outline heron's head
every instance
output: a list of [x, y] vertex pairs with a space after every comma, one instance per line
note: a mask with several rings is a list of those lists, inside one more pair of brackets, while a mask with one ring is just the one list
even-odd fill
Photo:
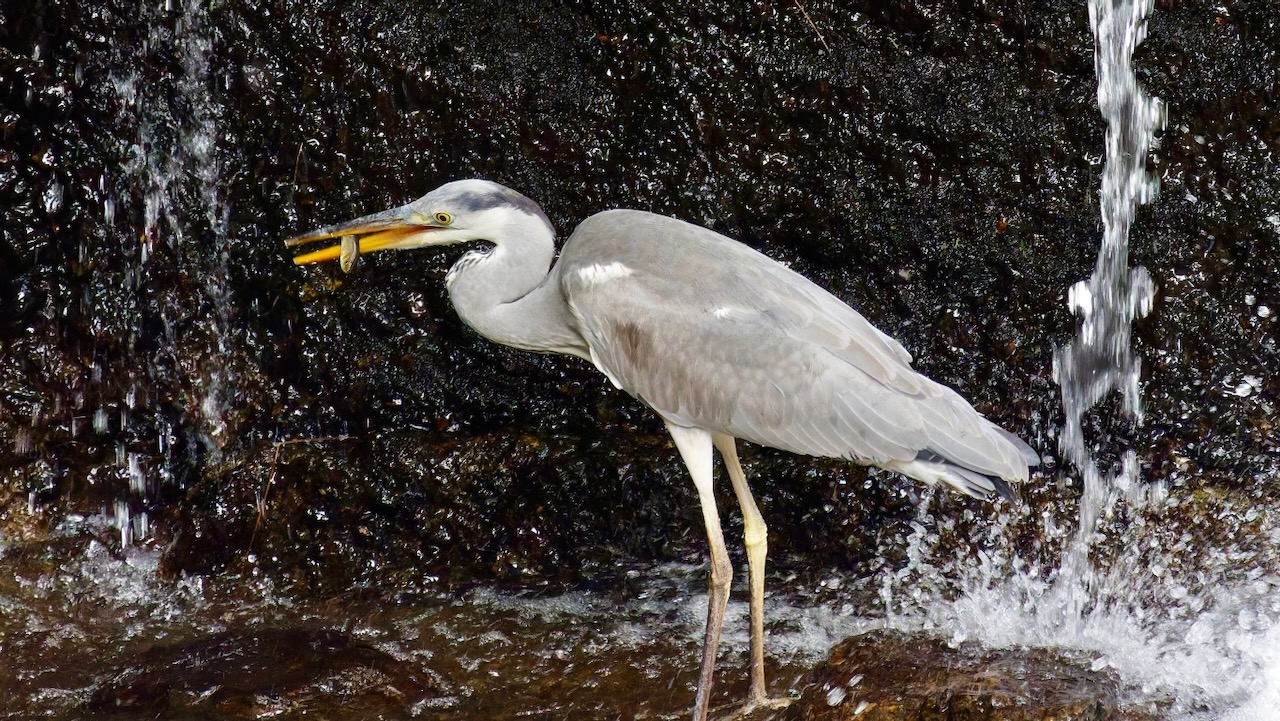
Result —
[[[326, 227], [287, 240], [285, 245], [291, 247], [322, 240], [354, 236], [358, 238], [358, 253], [363, 254], [390, 249], [402, 249], [449, 245], [480, 240], [499, 241], [513, 223], [526, 223], [537, 218], [550, 229], [550, 223], [538, 205], [523, 195], [502, 185], [484, 180], [470, 179], [451, 182], [406, 205]], [[329, 261], [341, 257], [341, 245], [333, 246], [296, 256], [293, 261], [299, 265]]]

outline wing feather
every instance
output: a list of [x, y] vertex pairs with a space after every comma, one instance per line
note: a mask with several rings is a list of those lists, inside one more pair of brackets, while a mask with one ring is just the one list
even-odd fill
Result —
[[913, 371], [907, 351], [830, 293], [777, 262], [709, 230], [664, 217], [635, 211], [610, 211], [585, 220], [566, 244], [555, 272], [595, 363], [615, 384], [642, 399], [671, 423], [700, 428], [799, 453], [846, 458], [909, 470], [944, 463], [964, 469], [949, 476], [984, 491], [995, 487], [984, 476], [1025, 480], [1030, 449], [987, 421], [955, 392]]

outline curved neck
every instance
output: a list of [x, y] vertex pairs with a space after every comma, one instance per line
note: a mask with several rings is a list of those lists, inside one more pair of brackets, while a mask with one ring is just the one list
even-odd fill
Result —
[[450, 269], [446, 281], [450, 299], [462, 320], [483, 336], [497, 343], [533, 351], [563, 353], [589, 358], [587, 346], [576, 329], [576, 322], [564, 299], [551, 267], [555, 252], [553, 229], [545, 219], [525, 213], [518, 213], [488, 239], [495, 244], [490, 250], [470, 250]]

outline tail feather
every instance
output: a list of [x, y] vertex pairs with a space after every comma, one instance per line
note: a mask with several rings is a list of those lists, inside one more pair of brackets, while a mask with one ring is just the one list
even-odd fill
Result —
[[992, 430], [1005, 439], [1012, 443], [1026, 461], [1029, 467], [1035, 467], [1040, 465], [1041, 459], [1038, 453], [1028, 444], [1018, 436], [998, 426], [992, 424], [988, 430]]
[[996, 476], [983, 474], [953, 463], [931, 451], [925, 450], [918, 453], [917, 457], [910, 461], [898, 461], [883, 465], [888, 469], [931, 485], [941, 482], [966, 495], [981, 499], [989, 499], [993, 496], [999, 496], [1013, 503], [1017, 501], [1016, 495], [1007, 481]]

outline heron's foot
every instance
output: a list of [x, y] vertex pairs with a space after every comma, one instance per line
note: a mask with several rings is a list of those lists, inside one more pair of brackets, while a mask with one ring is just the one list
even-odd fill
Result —
[[735, 711], [724, 717], [722, 721], [751, 721], [758, 718], [762, 719], [767, 718], [763, 714], [772, 710], [779, 710], [787, 707], [795, 700], [790, 697], [762, 697], [749, 700]]

